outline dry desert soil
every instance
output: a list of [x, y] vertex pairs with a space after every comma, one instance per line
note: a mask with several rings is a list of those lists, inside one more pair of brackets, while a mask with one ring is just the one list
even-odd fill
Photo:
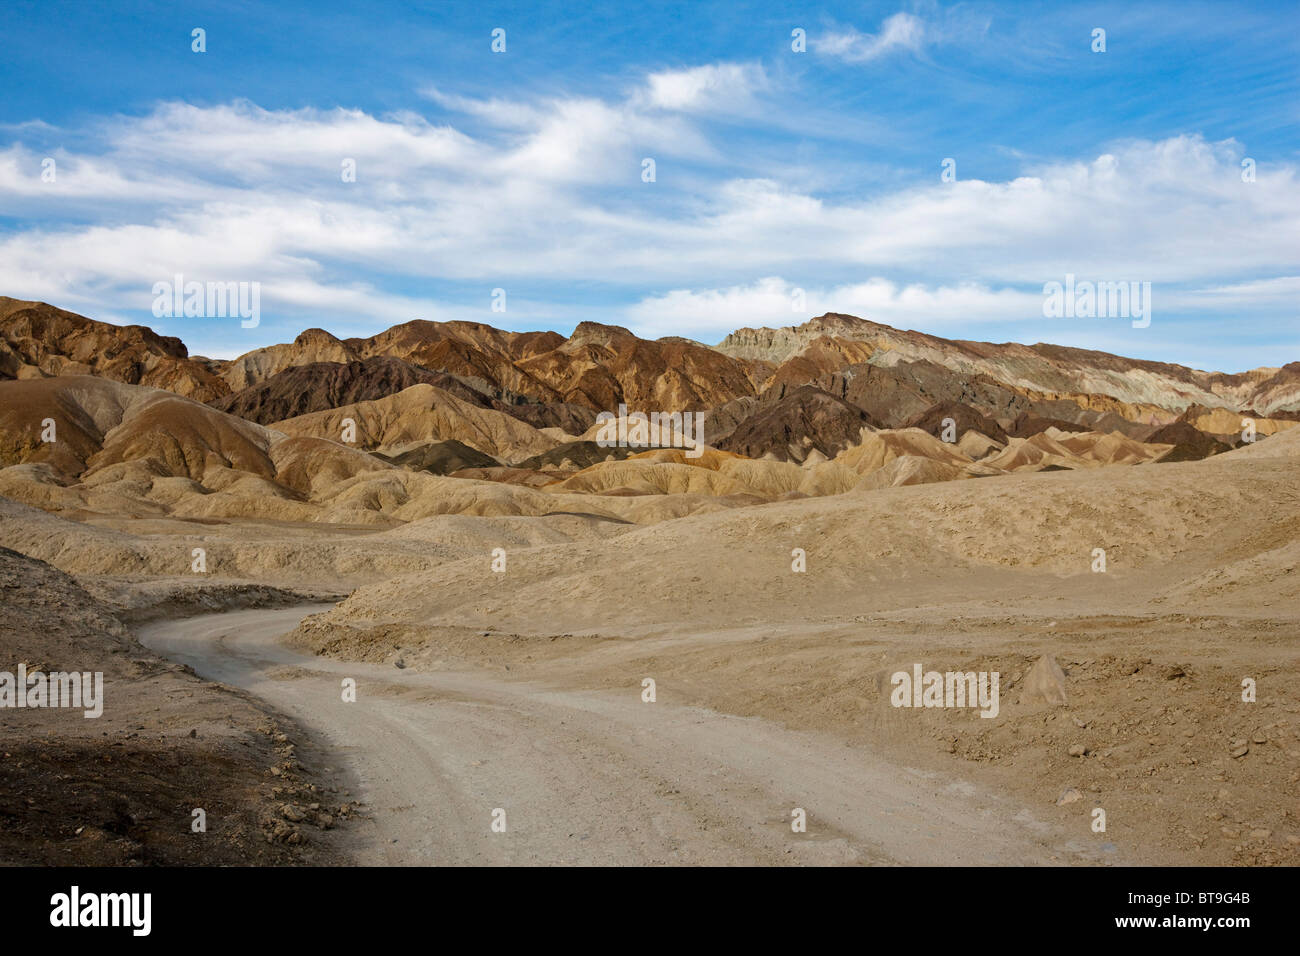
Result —
[[[5, 645], [17, 661], [106, 671], [109, 707], [97, 722], [56, 712], [4, 712], [0, 846], [9, 862], [796, 863], [1294, 864], [1300, 851], [1298, 660], [1296, 436], [1288, 434], [1206, 461], [889, 488], [636, 525], [590, 516], [439, 515], [382, 530], [312, 524], [131, 518], [70, 520], [10, 502], [0, 512], [5, 577]], [[919, 663], [926, 669], [1000, 673], [1001, 712], [987, 720], [974, 710], [892, 708], [890, 675]], [[205, 576], [181, 573], [196, 542], [216, 566]], [[217, 823], [202, 838], [189, 832], [190, 809], [202, 806]], [[341, 679], [357, 681], [357, 702], [341, 701]], [[790, 831], [793, 809], [807, 812], [807, 833]], [[1092, 571], [1094, 546], [1107, 550], [1106, 572]], [[1256, 701], [1242, 701], [1242, 679], [1256, 682]], [[505, 810], [507, 832], [491, 831], [495, 810]], [[805, 550], [806, 571], [792, 571], [793, 549]], [[505, 550], [506, 571], [492, 571], [494, 548]], [[1095, 808], [1106, 811], [1106, 832], [1093, 831]], [[643, 701], [644, 679], [655, 681], [655, 702]]]

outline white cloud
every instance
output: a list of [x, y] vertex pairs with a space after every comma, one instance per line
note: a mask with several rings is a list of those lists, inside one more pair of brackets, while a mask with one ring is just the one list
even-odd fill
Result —
[[651, 73], [640, 97], [651, 106], [668, 110], [687, 112], [701, 112], [734, 110], [751, 107], [756, 94], [765, 91], [769, 86], [766, 73], [759, 64], [720, 63], [680, 70]]
[[1286, 324], [1295, 334], [1300, 335], [1300, 276], [1292, 275], [1197, 288], [1178, 289], [1162, 297], [1162, 308], [1190, 313], [1204, 313], [1238, 317], [1247, 315], [1266, 320], [1264, 328], [1276, 328]]
[[1300, 276], [1283, 276], [1269, 279], [1242, 282], [1211, 287], [1190, 293], [1189, 297], [1203, 297], [1204, 300], [1257, 302], [1263, 299], [1274, 299], [1287, 303], [1293, 309], [1300, 309]]
[[671, 335], [674, 329], [689, 328], [721, 336], [739, 327], [796, 325], [811, 316], [832, 312], [852, 314], [902, 328], [933, 322], [997, 322], [1042, 318], [1043, 295], [1009, 289], [992, 289], [974, 282], [950, 286], [900, 285], [878, 276], [863, 282], [825, 287], [802, 288], [780, 277], [767, 277], [749, 285], [717, 289], [679, 290], [643, 299], [625, 313], [634, 330], [653, 336]]
[[[776, 282], [816, 289], [808, 309], [859, 310], [888, 323], [1020, 314], [1023, 290], [1069, 273], [1095, 279], [1152, 281], [1164, 303], [1168, 286], [1203, 290], [1194, 307], [1235, 309], [1280, 298], [1276, 282], [1300, 272], [1300, 189], [1294, 164], [1261, 164], [1254, 183], [1240, 181], [1241, 144], [1186, 136], [1112, 144], [1092, 158], [1039, 164], [1004, 182], [932, 177], [881, 194], [826, 197], [791, 187], [776, 170], [729, 144], [714, 111], [758, 95], [767, 80], [750, 66], [722, 64], [650, 76], [619, 99], [475, 100], [429, 91], [457, 120], [438, 122], [411, 113], [377, 116], [357, 110], [267, 110], [247, 102], [205, 107], [169, 102], [142, 117], [118, 117], [74, 139], [97, 144], [77, 154], [60, 153], [57, 184], [40, 183], [40, 153], [19, 143], [0, 151], [0, 213], [20, 221], [0, 238], [0, 292], [61, 302], [97, 302], [100, 309], [139, 309], [153, 282], [180, 272], [199, 278], [262, 281], [264, 300], [310, 316], [321, 311], [368, 313], [409, 307], [427, 316], [455, 312], [449, 305], [383, 293], [389, 278], [404, 289], [444, 282], [523, 290], [542, 283], [598, 284], [640, 297], [647, 289], [706, 290], [646, 296], [625, 320], [664, 333], [727, 328], [789, 313]], [[658, 182], [641, 182], [641, 158], [658, 159]], [[357, 160], [357, 183], [341, 182], [342, 159]]]
[[905, 12], [900, 12], [886, 18], [877, 34], [863, 34], [850, 27], [828, 32], [814, 39], [813, 48], [815, 52], [836, 56], [851, 62], [866, 62], [897, 50], [918, 51], [926, 44], [927, 25], [916, 16]]

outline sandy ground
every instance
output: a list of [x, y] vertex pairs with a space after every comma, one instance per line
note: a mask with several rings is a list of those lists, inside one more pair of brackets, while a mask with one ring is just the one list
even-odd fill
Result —
[[[529, 679], [572, 691], [636, 695], [645, 676], [655, 678], [659, 702], [743, 716], [832, 739], [847, 753], [961, 778], [1008, 797], [1087, 845], [1118, 844], [1127, 859], [1156, 864], [1295, 864], [1300, 836], [1294, 792], [1300, 780], [1300, 720], [1292, 688], [1300, 675], [1292, 625], [1232, 616], [977, 614], [968, 606], [936, 627], [933, 611], [902, 613], [847, 623], [780, 627], [747, 626], [630, 637], [522, 634], [405, 627], [325, 647], [329, 655], [352, 657], [436, 672], [474, 666], [505, 680]], [[989, 721], [968, 710], [891, 708], [889, 675], [918, 661], [935, 670], [996, 670], [1002, 674], [1000, 715]], [[1063, 667], [1069, 704], [1053, 707], [1025, 694], [1028, 673], [1045, 653]], [[1253, 705], [1240, 701], [1240, 674], [1255, 674], [1261, 696]], [[1099, 807], [1107, 812], [1107, 832], [1093, 833], [1091, 813]], [[301, 642], [317, 631], [310, 621], [294, 638]], [[1057, 805], [1072, 790], [1079, 796]]]
[[[921, 862], [934, 845], [970, 862], [1074, 862], [1291, 866], [1300, 861], [1300, 573], [1300, 429], [1207, 461], [1000, 477], [769, 504], [633, 527], [579, 516], [434, 515], [389, 530], [120, 518], [86, 525], [0, 500], [0, 542], [77, 576], [88, 597], [135, 621], [162, 607], [169, 655], [212, 644], [194, 663], [317, 733], [296, 740], [304, 773], [370, 804], [373, 821], [335, 829], [341, 851], [364, 861], [472, 861]], [[891, 708], [890, 675], [919, 663], [926, 669], [1000, 672], [1001, 714], [987, 721], [969, 710]], [[176, 618], [199, 610], [246, 607], [250, 597], [269, 614], [247, 618], [249, 649], [215, 639], [242, 619], [183, 626]], [[1049, 704], [1028, 693], [1031, 667], [1047, 656], [1062, 667], [1065, 703]], [[285, 605], [304, 589], [342, 601], [300, 623]], [[365, 691], [357, 705], [336, 704], [341, 676], [353, 673]], [[213, 558], [210, 575], [185, 575], [191, 547], [202, 544]], [[809, 832], [790, 845], [789, 810], [809, 810]], [[508, 833], [491, 833], [491, 810], [506, 809]], [[872, 800], [914, 824], [890, 828]], [[307, 664], [270, 641], [281, 628]], [[657, 681], [657, 703], [640, 702], [643, 679]], [[1106, 550], [1107, 572], [1090, 572], [1095, 547]], [[509, 554], [506, 572], [490, 570], [495, 547]], [[791, 549], [806, 550], [807, 571], [792, 571]], [[442, 813], [424, 811], [423, 791], [437, 794]], [[1254, 702], [1242, 701], [1243, 678], [1258, 685]], [[1106, 810], [1106, 832], [1091, 829], [1095, 809]]]
[[[480, 670], [430, 672], [309, 657], [286, 647], [279, 638], [314, 608], [244, 611], [153, 623], [140, 630], [144, 644], [210, 678], [246, 689], [309, 727], [336, 757], [355, 769], [366, 816], [340, 839], [361, 864], [1021, 864], [1127, 862], [1130, 854], [1109, 839], [1090, 839], [1032, 809], [952, 774], [893, 762], [827, 734], [792, 730], [760, 718], [742, 718], [682, 703], [642, 701], [638, 685], [618, 691], [571, 691], [537, 683], [501, 680]], [[342, 701], [342, 678], [357, 681], [357, 701]], [[807, 832], [791, 831], [793, 809], [807, 812]], [[493, 811], [505, 810], [505, 832], [492, 832]]]
[[[1091, 840], [1091, 811], [1106, 810], [1106, 838], [1149, 863], [1232, 865], [1294, 864], [1299, 861], [1300, 687], [1300, 498], [1295, 487], [1297, 441], [1284, 436], [1207, 462], [1009, 477], [777, 504], [629, 530], [614, 537], [511, 550], [508, 571], [491, 574], [486, 556], [496, 531], [487, 525], [479, 555], [364, 586], [329, 613], [307, 619], [294, 635], [296, 645], [327, 656], [435, 671], [473, 666], [574, 691], [635, 689], [646, 676], [658, 681], [660, 700], [776, 722], [788, 728], [823, 733], [900, 763], [961, 774], [1009, 795]], [[919, 664], [928, 670], [996, 671], [1003, 675], [1001, 714], [991, 721], [962, 709], [902, 709], [889, 706], [890, 674]], [[1030, 668], [1046, 655], [1063, 667], [1065, 703], [1050, 705], [1025, 694]], [[793, 547], [806, 549], [808, 571], [793, 573]], [[1089, 570], [1097, 546], [1107, 551], [1106, 572]], [[1255, 683], [1255, 700], [1242, 700], [1246, 678]]]

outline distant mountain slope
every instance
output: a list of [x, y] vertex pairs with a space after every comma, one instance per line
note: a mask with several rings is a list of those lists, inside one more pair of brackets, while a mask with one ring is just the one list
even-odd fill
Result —
[[229, 386], [206, 365], [190, 358], [184, 344], [178, 338], [162, 336], [143, 326], [119, 326], [97, 321], [42, 303], [0, 297], [0, 379], [91, 374], [125, 383], [160, 387], [204, 402], [229, 394]]
[[[391, 455], [399, 454], [409, 446], [454, 439], [501, 462], [510, 463], [548, 451], [559, 443], [539, 430], [504, 413], [461, 400], [447, 391], [428, 384], [417, 384], [396, 394], [295, 417], [274, 423], [272, 428], [286, 434], [349, 442], [362, 449], [384, 450]], [[346, 438], [350, 423], [355, 435]]]
[[803, 462], [815, 451], [823, 458], [833, 458], [841, 451], [860, 442], [864, 430], [872, 431], [879, 425], [866, 411], [813, 386], [804, 385], [776, 401], [759, 406], [757, 411], [745, 419], [719, 444], [719, 448], [752, 458], [770, 456], [782, 461]]
[[1124, 358], [1106, 353], [1051, 345], [998, 344], [945, 339], [919, 332], [901, 330], [847, 315], [828, 313], [795, 327], [744, 329], [728, 334], [716, 348], [728, 356], [780, 366], [807, 355], [826, 352], [828, 341], [844, 351], [851, 342], [870, 349], [875, 363], [929, 361], [967, 376], [984, 375], [1018, 389], [1057, 394], [1104, 394], [1132, 404], [1148, 403], [1179, 410], [1194, 402], [1240, 409], [1253, 406], [1265, 413], [1284, 406], [1300, 406], [1300, 367], [1254, 370], [1240, 374], [1209, 373], [1172, 364]]
[[398, 325], [370, 338], [337, 339], [318, 329], [305, 333], [292, 343], [255, 350], [232, 361], [223, 374], [232, 388], [243, 388], [267, 379], [287, 367], [321, 361], [348, 362], [383, 356], [482, 383], [509, 403], [518, 398], [545, 403], [570, 403], [595, 409], [615, 409], [619, 403], [648, 408], [703, 409], [756, 390], [746, 364], [728, 358], [708, 347], [682, 339], [645, 340], [620, 327], [582, 322], [567, 339], [552, 332], [505, 332], [479, 323], [418, 321]]
[[[367, 338], [340, 339], [323, 329], [308, 329], [293, 340], [222, 361], [190, 357], [182, 343], [140, 326], [118, 327], [40, 304], [0, 298], [0, 378], [28, 378], [83, 374], [167, 389], [263, 425], [387, 399], [417, 385], [431, 386], [454, 401], [511, 418], [525, 428], [503, 444], [464, 424], [480, 415], [457, 407], [437, 429], [406, 422], [407, 442], [459, 440], [500, 461], [536, 456], [589, 431], [600, 412], [704, 411], [708, 443], [752, 457], [802, 461], [808, 456], [831, 458], [856, 440], [862, 423], [891, 430], [915, 425], [939, 435], [944, 417], [999, 443], [1004, 436], [1028, 437], [1047, 429], [1115, 433], [1138, 441], [1179, 420], [1212, 440], [1179, 432], [1177, 456], [1217, 453], [1249, 416], [1262, 437], [1292, 427], [1300, 417], [1300, 362], [1230, 375], [1060, 346], [950, 340], [831, 312], [787, 328], [739, 329], [713, 348], [678, 336], [648, 341], [619, 326], [584, 321], [567, 337], [551, 332], [511, 332], [472, 322], [408, 321]], [[406, 412], [416, 417], [434, 413], [442, 400]]]
[[464, 400], [486, 406], [491, 405], [489, 399], [447, 373], [430, 371], [392, 357], [374, 357], [345, 363], [330, 361], [285, 367], [266, 379], [210, 403], [214, 408], [263, 424], [391, 395], [417, 384], [430, 384], [445, 390]]

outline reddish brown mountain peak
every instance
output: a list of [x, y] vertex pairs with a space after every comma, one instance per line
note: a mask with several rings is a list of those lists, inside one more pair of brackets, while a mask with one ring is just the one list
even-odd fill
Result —
[[202, 364], [189, 360], [187, 349], [179, 338], [159, 335], [147, 327], [136, 325], [120, 326], [91, 319], [44, 303], [0, 297], [0, 378], [19, 378], [32, 376], [97, 375], [123, 382], [164, 388], [205, 401], [222, 396], [230, 389]]
[[812, 328], [823, 326], [841, 328], [845, 327], [856, 328], [877, 328], [882, 327], [877, 323], [848, 314], [829, 312], [819, 316], [813, 317], [806, 322], [803, 327]]
[[325, 330], [318, 328], [310, 328], [300, 333], [294, 340], [294, 345], [301, 346], [306, 346], [341, 343], [337, 337]]
[[847, 338], [861, 338], [865, 336], [877, 336], [881, 334], [902, 335], [911, 335], [916, 333], [906, 332], [884, 324], [848, 314], [830, 312], [810, 319], [802, 325], [795, 327], [795, 331], [816, 334], [821, 334]]
[[483, 322], [458, 319], [436, 324], [442, 327], [449, 329], [487, 333], [495, 335], [511, 335], [512, 333]]
[[805, 350], [818, 339], [829, 338], [863, 342], [879, 340], [882, 336], [899, 336], [912, 334], [898, 332], [890, 327], [849, 315], [838, 313], [827, 313], [810, 319], [799, 325], [738, 329], [713, 348], [735, 358], [767, 361], [781, 363]]
[[418, 337], [438, 336], [442, 323], [424, 319], [414, 319], [393, 326], [371, 337], [370, 342], [385, 337], [407, 339]]
[[624, 327], [588, 321], [579, 323], [568, 340], [568, 345], [607, 344], [617, 340], [635, 338], [634, 334]]

